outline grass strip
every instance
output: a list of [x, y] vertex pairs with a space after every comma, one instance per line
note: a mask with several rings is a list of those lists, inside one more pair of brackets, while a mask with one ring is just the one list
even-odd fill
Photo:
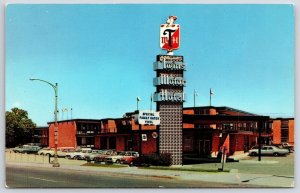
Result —
[[195, 168], [176, 168], [170, 167], [164, 166], [166, 167], [160, 166], [153, 166], [149, 167], [138, 167], [141, 169], [148, 169], [159, 170], [163, 170], [180, 171], [184, 171], [201, 172], [216, 172], [214, 173], [219, 172], [230, 172], [230, 170], [229, 169], [225, 169], [222, 171], [217, 170], [219, 169], [211, 169]]
[[118, 168], [129, 167], [126, 165], [122, 165], [108, 164], [101, 164], [89, 163], [85, 163], [80, 166], [86, 166], [99, 167], [114, 168]]

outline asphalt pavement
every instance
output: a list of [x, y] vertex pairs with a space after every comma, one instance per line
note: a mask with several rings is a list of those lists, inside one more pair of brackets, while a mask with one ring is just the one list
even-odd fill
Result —
[[[257, 161], [257, 157], [250, 157], [246, 155], [239, 156], [240, 162], [226, 163], [224, 168], [230, 170], [230, 172], [200, 172], [190, 171], [168, 170], [163, 170], [143, 169], [135, 167], [127, 167], [117, 168], [103, 167], [81, 166], [87, 161], [71, 160], [63, 158], [59, 159], [61, 170], [78, 171], [83, 172], [102, 173], [113, 175], [125, 175], [129, 178], [131, 177], [135, 178], [138, 176], [145, 178], [150, 178], [171, 179], [176, 181], [180, 181], [184, 183], [195, 183], [199, 182], [208, 183], [214, 183], [207, 186], [194, 186], [197, 187], [222, 187], [294, 187], [294, 156], [292, 153], [287, 157], [263, 157], [261, 162]], [[37, 157], [33, 155], [29, 158], [23, 155], [22, 160], [16, 155], [6, 153], [6, 163], [7, 167], [47, 168], [52, 168], [52, 165], [45, 161], [45, 158]], [[178, 166], [172, 166], [175, 167], [182, 168], [215, 169], [219, 168], [222, 164], [201, 164]], [[40, 162], [43, 158], [44, 162]]]

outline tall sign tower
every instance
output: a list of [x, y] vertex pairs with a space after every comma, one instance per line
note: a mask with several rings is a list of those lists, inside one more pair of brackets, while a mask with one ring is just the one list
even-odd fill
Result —
[[157, 109], [160, 113], [159, 140], [159, 153], [171, 153], [172, 165], [182, 165], [182, 113], [183, 103], [185, 100], [185, 96], [183, 91], [186, 81], [184, 78], [184, 72], [186, 69], [183, 56], [174, 55], [173, 50], [179, 49], [180, 43], [180, 28], [179, 24], [175, 24], [177, 17], [175, 16], [170, 16], [167, 20], [166, 24], [161, 24], [160, 29], [160, 45], [162, 49], [167, 50], [167, 55], [157, 55], [156, 60], [154, 63], [153, 67], [156, 72], [156, 76], [153, 81], [154, 86], [156, 87], [156, 91], [154, 94], [154, 101], [157, 102]]

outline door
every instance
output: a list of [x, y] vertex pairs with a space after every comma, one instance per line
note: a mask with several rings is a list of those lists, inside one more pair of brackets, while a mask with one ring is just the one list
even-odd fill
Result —
[[202, 155], [209, 155], [211, 151], [211, 141], [209, 140], [199, 140], [199, 154]]

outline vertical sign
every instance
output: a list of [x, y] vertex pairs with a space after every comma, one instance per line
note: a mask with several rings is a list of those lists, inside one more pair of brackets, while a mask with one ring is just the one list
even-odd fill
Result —
[[[156, 88], [156, 91], [154, 95], [154, 101], [157, 102], [157, 109], [160, 113], [159, 140], [159, 153], [167, 153], [171, 154], [172, 165], [182, 165], [182, 111], [183, 103], [185, 100], [183, 89], [186, 84], [186, 81], [183, 75], [186, 68], [183, 60], [183, 56], [169, 55], [158, 55], [153, 67], [156, 72], [156, 76], [153, 80], [153, 84]], [[170, 52], [179, 48], [180, 42], [180, 28], [178, 24], [174, 24], [174, 21], [178, 18], [175, 16], [170, 16], [165, 24], [160, 25], [160, 44], [161, 48]]]

